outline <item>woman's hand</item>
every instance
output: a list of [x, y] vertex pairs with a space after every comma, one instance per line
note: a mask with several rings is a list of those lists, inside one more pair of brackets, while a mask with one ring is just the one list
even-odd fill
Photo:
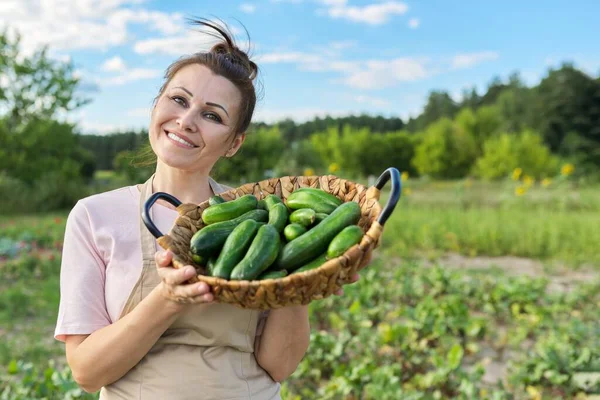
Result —
[[155, 259], [158, 273], [162, 281], [160, 285], [160, 290], [162, 295], [169, 300], [178, 304], [189, 304], [208, 303], [213, 301], [213, 296], [208, 285], [203, 282], [199, 282], [188, 284], [183, 283], [196, 274], [195, 267], [188, 265], [179, 269], [172, 268], [171, 264], [173, 253], [168, 251], [160, 251], [155, 254]]
[[[361, 269], [368, 265], [371, 261], [371, 255], [369, 252], [369, 254], [361, 263], [360, 269]], [[352, 284], [358, 281], [360, 277], [358, 273], [355, 273], [352, 278], [348, 284]], [[343, 288], [340, 288], [339, 290], [335, 292], [335, 295], [339, 295], [340, 296], [344, 294]]]

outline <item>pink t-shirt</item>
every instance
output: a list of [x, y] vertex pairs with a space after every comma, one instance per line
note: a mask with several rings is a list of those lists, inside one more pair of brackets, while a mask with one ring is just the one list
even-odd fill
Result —
[[[114, 322], [118, 319], [129, 296], [142, 271], [142, 256], [140, 232], [140, 193], [136, 186], [129, 186], [81, 199], [70, 212], [66, 225], [60, 277], [60, 303], [55, 338], [63, 342], [68, 334], [89, 334]], [[162, 233], [168, 234], [178, 215], [177, 211], [156, 203], [151, 210], [152, 219]], [[156, 250], [163, 249], [156, 245]]]

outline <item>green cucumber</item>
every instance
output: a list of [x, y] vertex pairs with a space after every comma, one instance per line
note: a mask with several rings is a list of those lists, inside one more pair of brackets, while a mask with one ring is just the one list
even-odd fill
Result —
[[236, 226], [226, 240], [222, 248], [212, 271], [212, 276], [228, 279], [234, 267], [243, 259], [259, 228], [259, 223], [254, 220], [250, 219], [242, 222]]
[[299, 188], [290, 194], [286, 200], [286, 204], [290, 209], [295, 210], [305, 208], [311, 208], [316, 212], [329, 214], [343, 203], [340, 199], [333, 195], [320, 189], [312, 188]]
[[357, 225], [350, 225], [345, 228], [333, 238], [328, 247], [327, 256], [329, 259], [338, 257], [344, 253], [350, 248], [356, 244], [360, 242], [364, 234], [361, 228]]
[[288, 242], [293, 240], [295, 239], [306, 232], [307, 232], [307, 230], [305, 226], [298, 224], [292, 223], [286, 226], [285, 227], [283, 233], [285, 238]]
[[192, 258], [193, 262], [199, 265], [204, 265], [204, 261], [203, 257], [200, 256], [195, 254], [192, 254]]
[[274, 270], [272, 271], [267, 271], [263, 272], [260, 276], [258, 276], [257, 280], [274, 279], [282, 278], [288, 275], [286, 270]]
[[216, 258], [213, 256], [214, 257], [210, 257], [206, 266], [207, 272], [208, 275], [212, 276], [212, 273], [214, 269], [214, 266], [216, 262]]
[[260, 199], [262, 200], [258, 200], [257, 204], [257, 208], [260, 209], [267, 210], [268, 212], [268, 208], [264, 199]]
[[249, 211], [257, 209], [258, 200], [253, 194], [246, 194], [234, 200], [227, 202], [210, 206], [204, 210], [201, 217], [204, 223], [207, 225], [230, 220], [238, 217]]
[[294, 223], [302, 225], [308, 227], [314, 223], [316, 217], [316, 213], [313, 209], [309, 208], [304, 208], [293, 211], [289, 216], [290, 223]]
[[332, 239], [347, 226], [355, 224], [359, 221], [361, 214], [361, 209], [357, 202], [352, 201], [344, 203], [338, 207], [327, 217], [324, 220], [301, 236], [284, 245], [278, 256], [277, 263], [278, 268], [290, 271], [299, 267], [326, 251]]
[[245, 220], [252, 219], [260, 222], [264, 222], [268, 221], [268, 212], [264, 210], [256, 209], [248, 212], [234, 219], [209, 225], [196, 232], [192, 237], [190, 241], [190, 250], [193, 256], [200, 256], [201, 260], [216, 254], [221, 248], [229, 235], [234, 229], [238, 225]]
[[329, 214], [323, 213], [316, 213], [315, 216], [315, 223], [317, 224], [326, 218]]
[[280, 234], [286, 226], [288, 219], [288, 210], [286, 206], [282, 203], [276, 203], [270, 208], [269, 213], [269, 218], [268, 223], [274, 226]]
[[280, 203], [284, 203], [283, 202], [280, 197], [277, 196], [273, 194], [268, 194], [264, 199], [264, 201], [266, 205], [266, 209], [269, 210], [276, 204]]
[[226, 201], [225, 199], [218, 195], [216, 195], [209, 198], [209, 206], [213, 206], [219, 204], [225, 203]]
[[276, 259], [280, 248], [280, 234], [273, 225], [266, 224], [260, 227], [249, 248], [245, 256], [234, 268], [231, 273], [230, 280], [255, 280], [259, 275], [270, 267]]
[[302, 272], [314, 269], [324, 264], [327, 260], [326, 253], [323, 253], [311, 261], [299, 268], [292, 272], [295, 273]]

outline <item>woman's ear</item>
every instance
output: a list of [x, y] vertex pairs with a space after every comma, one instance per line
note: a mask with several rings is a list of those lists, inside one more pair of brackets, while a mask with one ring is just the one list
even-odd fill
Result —
[[246, 134], [247, 133], [243, 133], [241, 134], [237, 134], [231, 145], [230, 149], [226, 152], [226, 157], [231, 157], [236, 154], [239, 149], [245, 140]]

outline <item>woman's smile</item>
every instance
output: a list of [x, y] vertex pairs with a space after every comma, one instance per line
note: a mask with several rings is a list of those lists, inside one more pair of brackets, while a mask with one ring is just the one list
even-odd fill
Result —
[[194, 145], [189, 139], [182, 135], [167, 131], [168, 130], [163, 130], [170, 141], [176, 145], [176, 146], [184, 148], [196, 148], [199, 146]]

